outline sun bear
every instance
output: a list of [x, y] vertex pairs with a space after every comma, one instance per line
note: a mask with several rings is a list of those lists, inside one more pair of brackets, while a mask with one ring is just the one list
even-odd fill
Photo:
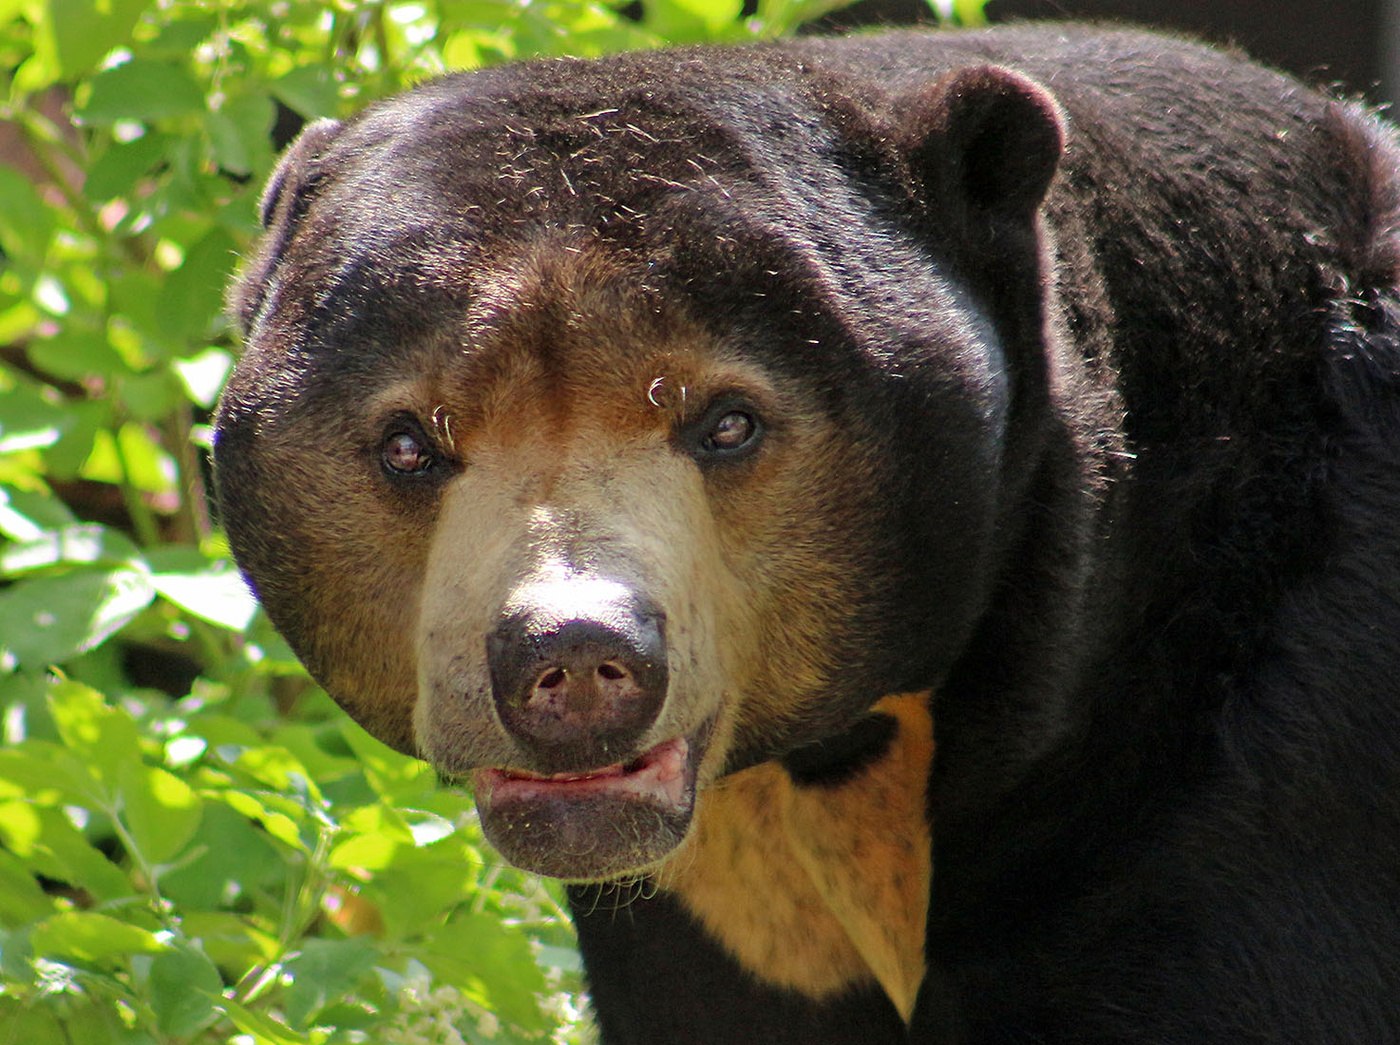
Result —
[[214, 465], [234, 554], [272, 619], [323, 686], [367, 729], [474, 791], [486, 834], [510, 862], [567, 880], [601, 1034], [606, 1045], [1362, 1043], [1400, 1042], [1400, 159], [1393, 131], [1362, 108], [1215, 49], [1120, 29], [1027, 25], [989, 31], [892, 33], [519, 64], [435, 80], [343, 123], [318, 122], [287, 152], [263, 199], [264, 238], [230, 297], [247, 346], [218, 409]]

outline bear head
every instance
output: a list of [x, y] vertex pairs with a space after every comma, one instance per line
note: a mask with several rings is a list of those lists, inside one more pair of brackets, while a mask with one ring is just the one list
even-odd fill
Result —
[[515, 864], [572, 880], [601, 880], [653, 868], [684, 839], [699, 792], [725, 773], [842, 735], [885, 693], [937, 687], [986, 608], [1007, 537], [1009, 506], [1029, 476], [1048, 379], [1039, 208], [1062, 152], [1061, 115], [1043, 87], [996, 66], [950, 72], [909, 97], [887, 98], [773, 48], [527, 64], [440, 80], [339, 123], [313, 124], [286, 154], [263, 199], [266, 234], [231, 297], [248, 345], [218, 408], [215, 459], [218, 496], [236, 559], [276, 625], [324, 688], [372, 733], [474, 787], [486, 835]]

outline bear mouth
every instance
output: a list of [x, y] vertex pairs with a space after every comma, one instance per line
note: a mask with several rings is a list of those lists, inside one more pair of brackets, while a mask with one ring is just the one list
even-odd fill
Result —
[[513, 865], [548, 876], [575, 881], [595, 881], [642, 872], [668, 856], [684, 839], [694, 810], [698, 770], [709, 731], [708, 724], [693, 735], [674, 737], [651, 747], [629, 762], [612, 764], [588, 771], [545, 774], [507, 767], [474, 770], [472, 784], [483, 830], [489, 842]]

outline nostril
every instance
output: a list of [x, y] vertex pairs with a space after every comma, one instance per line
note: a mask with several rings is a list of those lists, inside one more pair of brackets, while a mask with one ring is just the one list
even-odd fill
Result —
[[536, 683], [536, 689], [555, 689], [564, 684], [568, 674], [562, 667], [555, 667], [543, 674]]
[[629, 673], [626, 669], [612, 661], [604, 661], [597, 669], [597, 674], [604, 679], [610, 681], [618, 681], [627, 678]]

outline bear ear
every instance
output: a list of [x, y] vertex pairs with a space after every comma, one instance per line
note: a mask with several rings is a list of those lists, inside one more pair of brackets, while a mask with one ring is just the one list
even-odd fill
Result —
[[230, 290], [229, 311], [240, 329], [246, 333], [262, 304], [267, 284], [304, 212], [309, 192], [314, 186], [318, 175], [318, 160], [340, 132], [342, 125], [335, 120], [320, 120], [307, 126], [283, 154], [265, 188], [260, 201], [260, 219], [265, 231], [257, 255]]
[[1000, 66], [986, 65], [955, 70], [909, 96], [897, 110], [902, 113], [901, 150], [929, 205], [941, 209], [961, 204], [968, 217], [988, 219], [994, 225], [1029, 222], [1045, 196], [1065, 146], [1064, 116], [1049, 90], [1025, 76]]

